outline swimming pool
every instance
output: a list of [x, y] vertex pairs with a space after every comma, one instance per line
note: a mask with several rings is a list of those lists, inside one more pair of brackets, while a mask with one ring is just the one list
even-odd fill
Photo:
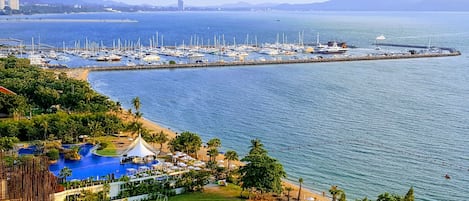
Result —
[[[94, 146], [90, 144], [85, 144], [80, 147], [79, 153], [82, 157], [80, 161], [65, 160], [63, 154], [60, 154], [60, 158], [56, 164], [51, 164], [48, 169], [56, 175], [59, 175], [60, 170], [66, 167], [70, 168], [72, 170], [72, 174], [69, 178], [68, 176], [67, 179], [86, 179], [91, 177], [96, 178], [103, 178], [107, 175], [114, 173], [115, 177], [118, 178], [126, 174], [126, 170], [129, 168], [137, 169], [143, 165], [136, 164], [120, 164], [120, 157], [103, 157], [92, 154], [91, 150]], [[25, 149], [20, 149], [19, 154], [25, 154], [32, 153]], [[145, 165], [151, 168], [151, 165], [159, 163], [155, 161], [151, 163]], [[65, 144], [64, 147], [68, 147]]]

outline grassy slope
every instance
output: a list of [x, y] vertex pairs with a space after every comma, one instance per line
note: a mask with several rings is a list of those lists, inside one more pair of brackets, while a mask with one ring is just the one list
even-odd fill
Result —
[[96, 153], [100, 155], [107, 156], [116, 156], [117, 154], [117, 150], [114, 143], [112, 141], [117, 138], [116, 137], [108, 136], [102, 136], [104, 137], [99, 137], [95, 139], [100, 142], [104, 142], [108, 143], [108, 145], [105, 149], [101, 150], [97, 150]]
[[239, 197], [241, 190], [239, 186], [236, 186], [231, 184], [226, 187], [214, 187], [206, 188], [204, 192], [202, 193], [198, 192], [194, 193], [187, 193], [185, 194], [172, 197], [169, 198], [169, 201], [185, 201], [189, 200], [194, 201], [222, 201], [226, 200], [245, 201], [245, 199], [243, 199], [239, 198]]

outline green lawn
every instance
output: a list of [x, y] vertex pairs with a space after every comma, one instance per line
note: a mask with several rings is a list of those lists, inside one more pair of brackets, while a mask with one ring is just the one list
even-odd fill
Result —
[[105, 156], [116, 156], [117, 154], [116, 150], [117, 150], [115, 146], [112, 142], [117, 137], [109, 136], [102, 136], [104, 137], [100, 137], [96, 138], [97, 141], [102, 142], [107, 142], [108, 144], [108, 145], [105, 149], [99, 150], [96, 151], [97, 154]]
[[239, 198], [239, 197], [241, 190], [239, 186], [236, 186], [231, 184], [226, 187], [220, 186], [222, 187], [218, 187], [210, 188], [201, 193], [200, 192], [192, 193], [187, 193], [185, 194], [172, 197], [169, 197], [169, 201], [189, 201], [187, 200], [194, 201], [192, 200], [199, 201], [222, 201], [227, 200], [244, 201], [247, 199], [243, 199]]

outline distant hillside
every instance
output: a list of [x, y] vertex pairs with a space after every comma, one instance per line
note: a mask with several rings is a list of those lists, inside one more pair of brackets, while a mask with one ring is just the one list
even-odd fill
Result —
[[281, 10], [329, 10], [372, 11], [469, 11], [469, 0], [395, 0], [391, 1], [379, 0], [381, 1], [373, 0], [331, 0], [323, 3], [301, 4], [281, 4], [274, 7], [272, 9]]

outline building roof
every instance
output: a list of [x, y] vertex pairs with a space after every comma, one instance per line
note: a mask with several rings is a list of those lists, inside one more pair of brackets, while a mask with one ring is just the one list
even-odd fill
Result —
[[138, 157], [142, 158], [151, 155], [155, 156], [158, 155], [158, 151], [156, 151], [142, 138], [140, 134], [139, 134], [138, 138], [132, 143], [126, 151], [122, 153], [122, 155], [126, 155], [128, 157]]
[[2, 86], [0, 86], [0, 93], [11, 95], [15, 95], [17, 94], [12, 91]]

